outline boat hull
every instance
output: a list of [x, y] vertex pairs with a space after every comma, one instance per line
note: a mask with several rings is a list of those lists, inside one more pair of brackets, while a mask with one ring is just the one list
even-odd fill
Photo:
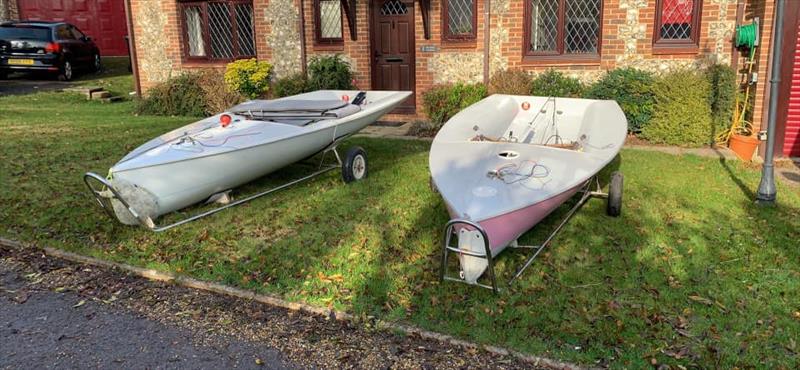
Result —
[[152, 218], [181, 209], [204, 200], [214, 194], [237, 187], [303, 159], [313, 155], [323, 149], [332, 142], [333, 129], [331, 128], [275, 142], [216, 155], [114, 173], [114, 179], [129, 182], [150, 192], [155, 198], [157, 206]]
[[[580, 190], [582, 186], [577, 186], [553, 197], [541, 202], [501, 215], [477, 222], [485, 232], [489, 240], [490, 248], [493, 257], [498, 255], [523, 234], [535, 226]], [[484, 258], [474, 257], [460, 254], [459, 258], [465, 281], [474, 282], [481, 276], [488, 266], [488, 261]], [[485, 253], [484, 248], [479, 244], [465, 244], [461, 243], [463, 248], [481, 254]], [[461, 235], [461, 229], [472, 231], [470, 226], [457, 226], [456, 231]], [[458, 218], [458, 214], [448, 207], [451, 218]]]
[[[627, 134], [627, 124], [624, 114], [615, 101], [502, 95], [493, 95], [459, 112], [442, 127], [432, 143], [429, 161], [432, 181], [448, 208], [458, 239], [458, 249], [485, 256], [487, 244], [493, 258], [574, 195], [618, 154]], [[460, 253], [463, 280], [474, 284], [488, 266], [487, 259]], [[478, 224], [484, 233], [473, 229], [468, 223]]]
[[[138, 166], [124, 160], [111, 169], [113, 176], [112, 185], [134, 189], [126, 194], [147, 194], [139, 199], [125, 199], [130, 203], [140, 203], [134, 207], [140, 215], [154, 220], [160, 216], [206, 200], [213, 195], [242, 185], [294, 163], [312, 156], [328, 148], [339, 140], [357, 132], [386, 114], [404, 99], [408, 94], [400, 93], [390, 97], [391, 101], [381, 101], [354, 115], [321, 123], [315, 123], [299, 128], [277, 123], [246, 123], [255, 128], [242, 130], [245, 134], [229, 136], [241, 140], [249, 132], [265, 136], [264, 142], [246, 142], [241, 147], [223, 150], [216, 148], [209, 149], [218, 151], [183, 159]], [[137, 224], [141, 218], [135, 219], [118, 201], [113, 200], [115, 213], [120, 221], [127, 224]], [[276, 138], [266, 136], [270, 132], [274, 132], [283, 130], [289, 133]], [[158, 146], [164, 147], [175, 144], [166, 142]], [[162, 149], [148, 149], [149, 154]], [[142, 151], [141, 156], [147, 156], [148, 152]], [[227, 139], [218, 141], [230, 144]], [[202, 149], [207, 149], [209, 145], [204, 145]]]

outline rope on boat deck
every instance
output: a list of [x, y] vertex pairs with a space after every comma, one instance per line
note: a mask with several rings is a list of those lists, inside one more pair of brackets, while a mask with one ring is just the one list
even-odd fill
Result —
[[[530, 179], [541, 179], [549, 177], [551, 172], [549, 168], [532, 160], [524, 160], [517, 163], [509, 163], [501, 166], [489, 173], [489, 176], [496, 178], [508, 185], [519, 183], [524, 186], [525, 186], [523, 182]], [[531, 163], [530, 171], [522, 171], [523, 167], [525, 163]], [[543, 187], [549, 181], [540, 181]]]

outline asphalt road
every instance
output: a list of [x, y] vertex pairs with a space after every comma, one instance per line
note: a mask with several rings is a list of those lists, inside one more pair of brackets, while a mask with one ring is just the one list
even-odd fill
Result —
[[286, 369], [293, 368], [277, 350], [261, 345], [232, 338], [208, 337], [205, 333], [195, 332], [147, 319], [92, 300], [83, 299], [75, 294], [28, 289], [26, 278], [0, 261], [0, 368], [18, 369], [65, 368], [81, 368], [194, 369], [251, 368]]

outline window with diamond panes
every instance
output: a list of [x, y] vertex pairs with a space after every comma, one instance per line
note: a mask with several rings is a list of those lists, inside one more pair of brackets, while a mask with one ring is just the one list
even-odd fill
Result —
[[381, 16], [395, 16], [404, 15], [408, 13], [408, 7], [400, 0], [391, 0], [384, 2], [381, 8]]
[[698, 43], [700, 10], [701, 6], [701, 0], [656, 0], [656, 26], [654, 29], [654, 48], [674, 48], [697, 47]]
[[315, 24], [316, 40], [318, 44], [323, 44], [334, 45], [343, 43], [343, 35], [342, 12], [341, 4], [340, 0], [316, 0], [315, 9]]
[[562, 56], [595, 56], [600, 53], [602, 0], [526, 0], [525, 19], [525, 33], [526, 55], [533, 57]]
[[443, 0], [443, 11], [442, 27], [444, 39], [451, 41], [457, 41], [474, 40], [476, 36], [476, 28], [477, 17], [476, 0]]
[[220, 2], [197, 1], [193, 2], [182, 2], [180, 8], [181, 19], [183, 23], [184, 54], [188, 59], [217, 60], [222, 61], [255, 56], [255, 48], [253, 30], [253, 10], [252, 1], [236, 1]]

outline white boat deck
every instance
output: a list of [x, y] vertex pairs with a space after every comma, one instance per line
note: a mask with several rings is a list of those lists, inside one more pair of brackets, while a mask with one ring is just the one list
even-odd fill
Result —
[[[494, 95], [458, 113], [445, 125], [434, 140], [430, 155], [430, 168], [434, 183], [455, 217], [475, 221], [480, 221], [508, 213], [543, 201], [584, 183], [611, 161], [623, 145], [626, 133], [626, 120], [618, 105], [613, 101]], [[544, 144], [575, 144], [573, 149], [552, 147]], [[522, 108], [527, 102], [528, 110]]]

